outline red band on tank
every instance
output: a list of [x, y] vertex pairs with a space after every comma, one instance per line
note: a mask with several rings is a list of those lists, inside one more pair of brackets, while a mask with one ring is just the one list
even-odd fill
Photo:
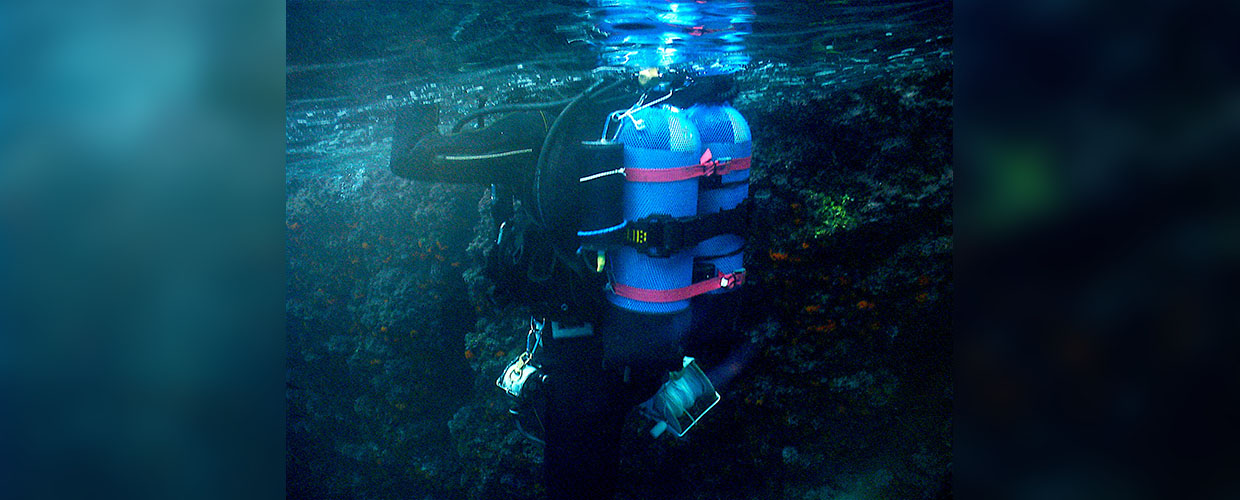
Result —
[[612, 291], [619, 296], [642, 302], [653, 303], [666, 303], [687, 300], [695, 296], [721, 289], [731, 289], [743, 284], [745, 275], [743, 269], [732, 273], [719, 273], [716, 277], [701, 281], [685, 287], [668, 290], [657, 290], [637, 288], [617, 283], [611, 284]]
[[623, 169], [628, 182], [674, 182], [703, 176], [722, 175], [738, 171], [749, 169], [751, 165], [751, 157], [717, 160], [713, 160], [711, 151], [707, 149], [701, 158], [699, 164], [688, 166], [666, 169], [627, 168]]

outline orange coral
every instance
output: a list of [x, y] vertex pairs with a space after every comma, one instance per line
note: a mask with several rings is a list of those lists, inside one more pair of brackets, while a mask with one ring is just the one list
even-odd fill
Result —
[[860, 300], [856, 305], [859, 310], [870, 310], [874, 308], [875, 304], [872, 302], [865, 300]]
[[471, 350], [467, 349], [464, 353], [464, 357], [468, 360], [473, 359], [474, 355]]
[[777, 252], [772, 249], [769, 253], [771, 260], [776, 261], [782, 261], [787, 260], [789, 254], [782, 252]]
[[815, 333], [828, 333], [833, 331], [837, 328], [837, 323], [833, 320], [828, 319], [825, 323], [817, 325], [812, 326], [808, 328], [809, 331]]

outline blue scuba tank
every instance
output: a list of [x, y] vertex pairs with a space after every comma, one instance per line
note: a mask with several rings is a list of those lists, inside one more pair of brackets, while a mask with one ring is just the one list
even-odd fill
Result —
[[[675, 107], [666, 105], [641, 109], [624, 118], [616, 140], [624, 145], [624, 164], [625, 168], [670, 169], [698, 163], [702, 149], [698, 131], [683, 111]], [[654, 257], [628, 246], [617, 247], [610, 259], [613, 264], [614, 282], [628, 286], [653, 290], [670, 290], [688, 286], [692, 283], [693, 248], [683, 249], [667, 257]], [[625, 182], [623, 196], [624, 220], [633, 221], [655, 214], [677, 217], [694, 216], [698, 208], [698, 182], [696, 178], [673, 182]], [[620, 308], [639, 313], [666, 313], [682, 311], [689, 307], [689, 300], [660, 303], [639, 301], [609, 292], [606, 298]]]
[[[747, 158], [751, 157], [752, 147], [750, 129], [747, 122], [738, 111], [727, 103], [719, 104], [698, 104], [691, 107], [685, 113], [698, 129], [704, 149], [710, 150], [712, 158], [716, 160]], [[697, 213], [701, 215], [714, 213], [735, 208], [747, 197], [750, 173], [749, 168], [724, 174], [715, 179], [703, 180], [698, 197]], [[736, 234], [722, 234], [702, 241], [695, 250], [696, 263], [712, 264], [719, 272], [729, 273], [743, 268], [743, 237]], [[707, 293], [712, 294], [730, 293], [731, 289], [720, 289]]]

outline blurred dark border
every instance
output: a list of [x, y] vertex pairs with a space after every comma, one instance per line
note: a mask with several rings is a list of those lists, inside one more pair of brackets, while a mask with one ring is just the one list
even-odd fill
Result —
[[283, 494], [283, 295], [284, 3], [271, 1], [39, 2], [21, 0], [0, 5], [0, 50], [4, 55], [0, 85], [0, 387], [0, 498], [280, 498]]
[[966, 498], [1235, 498], [1240, 490], [1235, 457], [1237, 392], [1235, 287], [1240, 253], [1240, 219], [1234, 194], [1240, 145], [1240, 95], [1235, 2], [983, 2], [956, 2], [958, 221], [956, 264], [958, 283], [956, 491]]

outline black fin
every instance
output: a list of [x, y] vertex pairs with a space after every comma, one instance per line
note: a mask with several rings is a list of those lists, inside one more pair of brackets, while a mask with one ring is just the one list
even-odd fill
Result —
[[394, 171], [400, 171], [399, 165], [406, 163], [413, 147], [421, 138], [429, 134], [438, 132], [439, 111], [437, 104], [416, 104], [398, 109], [394, 124], [393, 142], [390, 158], [390, 167]]

